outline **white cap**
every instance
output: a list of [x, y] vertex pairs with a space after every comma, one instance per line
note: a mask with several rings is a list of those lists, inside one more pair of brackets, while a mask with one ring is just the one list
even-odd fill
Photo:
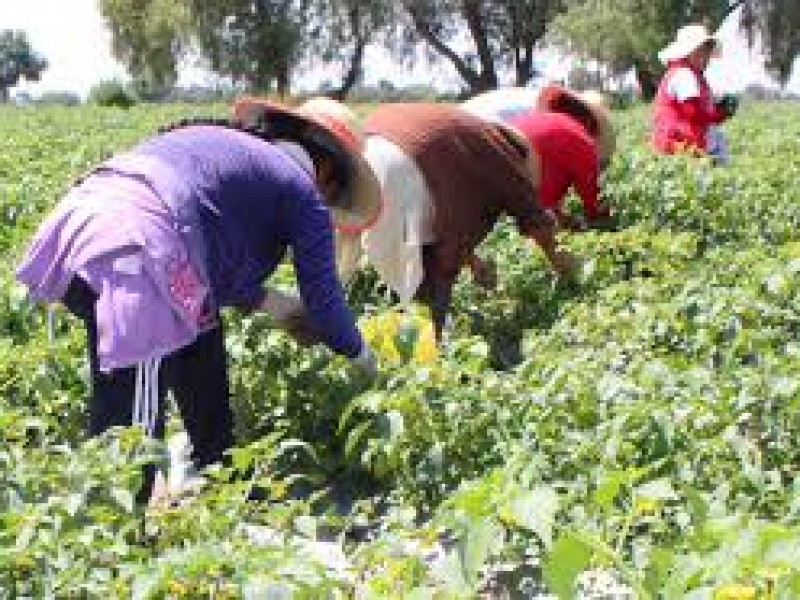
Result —
[[718, 38], [710, 33], [704, 25], [696, 24], [693, 24], [682, 27], [677, 31], [675, 39], [669, 45], [659, 52], [658, 56], [660, 61], [665, 64], [671, 61], [685, 58], [700, 47], [709, 42], [713, 42], [717, 50], [720, 48], [720, 42]]

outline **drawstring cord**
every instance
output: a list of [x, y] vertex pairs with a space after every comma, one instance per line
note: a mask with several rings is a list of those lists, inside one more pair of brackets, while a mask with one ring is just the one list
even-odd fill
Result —
[[55, 309], [51, 306], [49, 306], [47, 314], [47, 335], [48, 343], [51, 347], [54, 343], [55, 339]]
[[154, 358], [137, 363], [136, 380], [132, 424], [141, 425], [149, 437], [154, 436], [159, 407], [159, 374], [161, 358]]

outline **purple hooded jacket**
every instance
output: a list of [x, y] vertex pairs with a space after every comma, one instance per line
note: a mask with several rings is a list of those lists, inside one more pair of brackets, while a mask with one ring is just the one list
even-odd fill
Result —
[[[290, 249], [301, 296], [315, 329], [331, 349], [352, 358], [360, 352], [363, 342], [348, 307], [336, 272], [331, 217], [311, 178], [280, 149], [244, 132], [220, 126], [194, 125], [175, 129], [146, 140], [127, 154], [145, 159], [135, 173], [104, 170], [72, 189], [40, 226], [17, 272], [36, 300], [58, 301], [75, 275], [84, 277], [97, 294], [98, 350], [101, 368], [110, 369], [165, 355], [191, 342], [208, 323], [202, 307], [209, 296], [217, 306], [256, 306], [263, 297], [263, 284]], [[192, 255], [164, 198], [166, 194], [182, 194], [197, 208], [205, 246], [202, 278], [192, 266], [200, 257]]]

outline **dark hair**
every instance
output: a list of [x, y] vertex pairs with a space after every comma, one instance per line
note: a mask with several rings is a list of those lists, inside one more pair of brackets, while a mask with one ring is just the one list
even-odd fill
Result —
[[[306, 150], [317, 170], [321, 161], [328, 159], [334, 163], [334, 176], [340, 188], [344, 190], [353, 167], [348, 156], [340, 151], [333, 137], [301, 127], [298, 121], [288, 117], [283, 119], [278, 116], [268, 121], [262, 118], [256, 118], [248, 122], [236, 119], [205, 117], [198, 117], [183, 119], [159, 128], [159, 133], [165, 133], [185, 127], [196, 126], [213, 126], [229, 128], [252, 135], [266, 142], [271, 142], [283, 138], [290, 139], [300, 144]], [[336, 204], [346, 209], [347, 194], [340, 193]]]
[[193, 117], [191, 118], [186, 118], [158, 128], [158, 134], [167, 133], [181, 128], [193, 126], [211, 126], [224, 127], [244, 132], [257, 137], [265, 141], [273, 141], [277, 137], [262, 123], [247, 124], [243, 122], [226, 118], [204, 117]]
[[595, 116], [585, 103], [571, 94], [564, 93], [560, 93], [553, 98], [550, 104], [550, 111], [559, 112], [570, 116], [581, 123], [584, 127], [593, 137], [597, 136], [599, 129], [599, 124]]

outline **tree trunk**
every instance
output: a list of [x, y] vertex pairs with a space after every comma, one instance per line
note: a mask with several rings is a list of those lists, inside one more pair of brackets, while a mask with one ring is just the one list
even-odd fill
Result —
[[490, 44], [486, 26], [479, 1], [472, 0], [463, 2], [463, 15], [475, 44], [481, 68], [480, 80], [478, 85], [483, 89], [473, 90], [479, 92], [497, 88], [499, 82], [495, 66], [494, 58]]
[[287, 98], [290, 93], [290, 66], [287, 64], [281, 64], [276, 70], [276, 74], [275, 78], [276, 84], [276, 91], [281, 98]]
[[636, 76], [639, 83], [642, 99], [647, 102], [651, 102], [655, 97], [658, 87], [658, 83], [659, 79], [657, 74], [652, 69], [645, 65], [641, 64], [636, 64], [635, 67]]
[[478, 72], [469, 65], [454, 49], [449, 46], [434, 33], [420, 14], [413, 6], [407, 6], [406, 10], [411, 18], [416, 32], [420, 37], [438, 53], [451, 62], [458, 73], [466, 84], [471, 94], [475, 94], [497, 88], [497, 77], [492, 63], [492, 69], [488, 72], [484, 71]]
[[515, 64], [516, 86], [525, 86], [532, 78], [534, 74], [533, 69], [533, 48], [515, 48]]
[[358, 39], [352, 56], [351, 56], [349, 68], [342, 81], [341, 85], [330, 93], [331, 97], [342, 102], [347, 96], [352, 87], [357, 83], [362, 71], [363, 58], [367, 44], [367, 40], [363, 39]]

